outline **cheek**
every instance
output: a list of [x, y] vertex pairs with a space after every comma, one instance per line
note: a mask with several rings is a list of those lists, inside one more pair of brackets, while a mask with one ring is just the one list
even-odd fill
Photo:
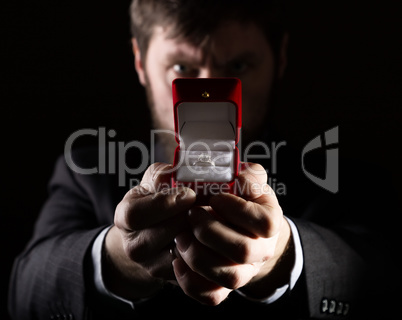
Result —
[[267, 58], [259, 67], [254, 69], [254, 71], [247, 75], [246, 79], [244, 79], [243, 88], [243, 92], [244, 96], [253, 100], [266, 101], [269, 96], [273, 81], [274, 77], [274, 63], [272, 58], [267, 54]]
[[170, 90], [166, 90], [165, 86], [158, 88], [156, 85], [153, 89], [153, 99], [154, 103], [153, 108], [154, 117], [157, 117], [157, 121], [163, 129], [174, 130], [174, 123], [172, 97]]
[[153, 116], [158, 124], [160, 126], [164, 129], [174, 130], [173, 121], [173, 114], [172, 95], [171, 82], [167, 81], [166, 76], [167, 75], [163, 72], [163, 68], [161, 68], [156, 64], [151, 65], [147, 65], [147, 76], [149, 88], [151, 90], [147, 93], [151, 95], [152, 106], [150, 106], [152, 110]]
[[263, 124], [269, 108], [269, 99], [274, 76], [273, 71], [273, 64], [268, 61], [265, 65], [243, 79], [242, 78], [243, 98], [243, 124], [246, 129], [253, 131]]
[[269, 99], [271, 91], [272, 79], [266, 78], [261, 81], [255, 79], [247, 83], [243, 86], [243, 116], [245, 121], [251, 118], [263, 118], [265, 115], [269, 107]]

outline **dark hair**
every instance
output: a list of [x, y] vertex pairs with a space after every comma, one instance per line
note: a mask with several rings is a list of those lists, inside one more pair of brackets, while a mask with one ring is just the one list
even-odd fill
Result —
[[233, 20], [243, 23], [253, 22], [263, 30], [273, 50], [275, 56], [277, 56], [285, 29], [282, 14], [282, 1], [278, 0], [167, 0], [133, 0], [130, 8], [131, 26], [131, 30], [132, 36], [136, 38], [143, 57], [145, 58], [151, 36], [152, 36], [155, 26], [172, 27], [168, 29], [170, 38], [180, 37], [196, 45], [201, 45], [206, 38], [224, 21]]

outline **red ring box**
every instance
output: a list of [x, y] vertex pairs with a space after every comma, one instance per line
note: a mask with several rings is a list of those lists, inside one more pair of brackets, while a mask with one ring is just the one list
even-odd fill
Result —
[[172, 82], [174, 120], [176, 139], [178, 145], [175, 150], [174, 159], [174, 169], [171, 180], [172, 187], [178, 187], [183, 186], [191, 188], [197, 193], [197, 199], [202, 202], [207, 200], [210, 195], [225, 192], [233, 193], [235, 181], [239, 172], [239, 152], [237, 146], [240, 136], [242, 111], [241, 82], [236, 78], [178, 78]]

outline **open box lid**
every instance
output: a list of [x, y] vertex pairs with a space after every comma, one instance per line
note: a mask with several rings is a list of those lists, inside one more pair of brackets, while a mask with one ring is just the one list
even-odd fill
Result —
[[233, 78], [179, 78], [174, 80], [172, 84], [176, 140], [179, 144], [183, 143], [187, 145], [192, 142], [205, 139], [219, 141], [233, 141], [235, 146], [238, 143], [240, 135], [241, 123], [241, 83], [239, 79]]

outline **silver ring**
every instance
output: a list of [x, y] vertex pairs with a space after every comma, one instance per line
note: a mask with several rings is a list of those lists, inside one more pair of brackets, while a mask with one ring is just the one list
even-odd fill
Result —
[[211, 156], [203, 154], [201, 154], [198, 158], [193, 164], [193, 166], [202, 166], [206, 167], [210, 166], [214, 167], [215, 165], [214, 161], [212, 161]]

